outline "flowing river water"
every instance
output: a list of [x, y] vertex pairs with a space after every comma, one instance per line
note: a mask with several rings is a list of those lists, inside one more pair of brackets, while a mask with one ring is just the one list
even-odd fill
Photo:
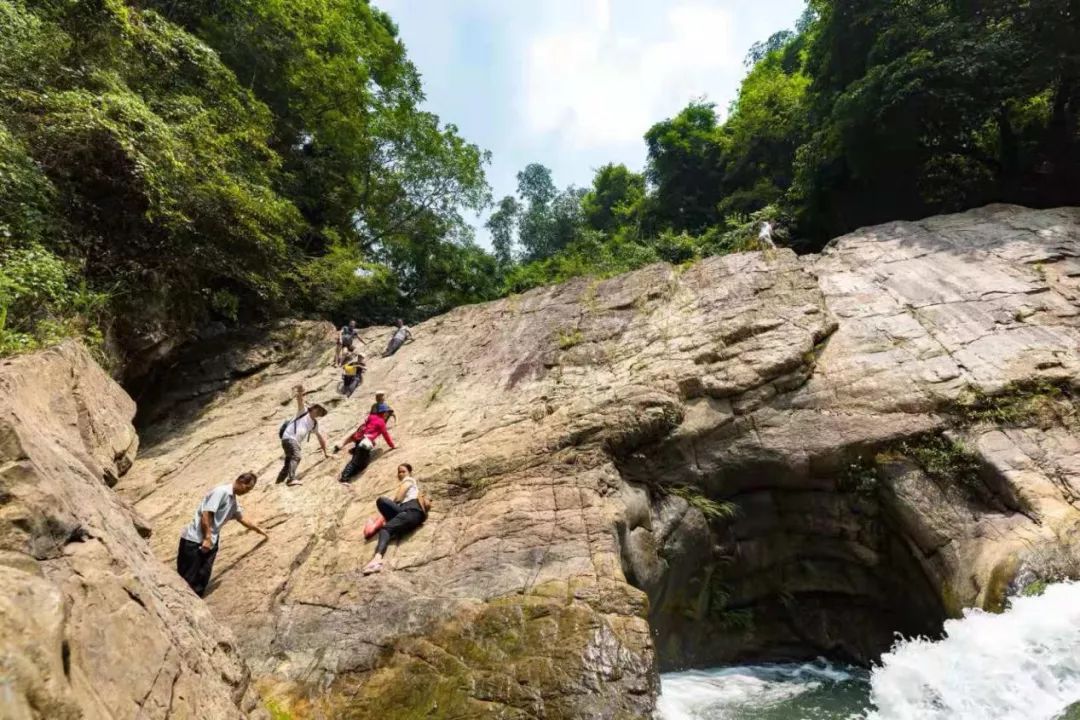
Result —
[[812, 663], [745, 666], [664, 674], [658, 716], [663, 720], [1053, 720], [1061, 717], [1069, 705], [1080, 701], [1080, 582], [1050, 585], [1041, 596], [1015, 598], [1007, 611], [999, 615], [969, 610], [962, 619], [946, 621], [943, 639], [932, 641], [922, 639], [900, 640], [871, 671], [819, 661]]

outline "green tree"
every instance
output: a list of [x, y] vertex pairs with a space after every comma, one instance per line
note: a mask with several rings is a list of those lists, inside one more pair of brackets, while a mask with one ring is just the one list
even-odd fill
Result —
[[702, 101], [695, 101], [673, 118], [656, 124], [645, 135], [648, 151], [648, 165], [646, 176], [654, 188], [655, 213], [661, 226], [678, 231], [700, 232], [720, 221], [718, 206], [723, 197], [723, 147], [714, 104]]
[[[243, 314], [251, 318], [285, 305], [281, 269], [290, 259], [287, 241], [302, 225], [295, 207], [272, 187], [280, 159], [267, 147], [271, 130], [268, 113], [202, 43], [150, 11], [141, 11], [114, 0], [93, 0], [77, 3], [43, 0], [30, 6], [11, 0], [0, 0], [0, 44], [6, 52], [0, 70], [1, 156], [19, 170], [0, 192], [17, 192], [14, 210], [4, 211], [6, 225], [77, 267], [93, 287], [111, 295], [120, 344], [135, 345], [145, 326], [162, 323], [170, 329], [185, 328], [208, 314], [210, 295], [226, 289], [242, 299]], [[17, 159], [21, 153], [33, 161], [32, 167]]]
[[1080, 199], [1077, 188], [1078, 146], [1077, 108], [1080, 104], [1077, 69], [1080, 56], [1080, 8], [1074, 0], [1035, 0], [1028, 2], [945, 3], [932, 0], [896, 3], [813, 0], [816, 19], [808, 43], [807, 71], [811, 78], [812, 136], [798, 152], [797, 181], [790, 198], [804, 229], [821, 239], [862, 224], [966, 208], [998, 200], [1036, 205], [1073, 203]]
[[582, 197], [582, 212], [586, 223], [591, 229], [607, 233], [611, 233], [624, 226], [633, 226], [637, 224], [646, 192], [644, 175], [630, 171], [625, 165], [608, 164], [600, 168], [594, 177], [592, 188]]
[[557, 190], [549, 169], [537, 163], [532, 163], [518, 173], [518, 194], [522, 201], [523, 208], [518, 215], [518, 239], [526, 261], [543, 259], [551, 256], [577, 239], [582, 228], [581, 202], [584, 191], [571, 187], [561, 192]]
[[514, 260], [515, 230], [521, 210], [521, 206], [513, 196], [505, 196], [498, 204], [497, 208], [484, 225], [491, 233], [494, 252], [498, 265], [505, 268], [511, 266]]
[[[329, 229], [339, 238], [357, 241], [367, 251], [407, 235], [413, 239], [435, 228], [452, 234], [464, 228], [462, 209], [479, 210], [489, 199], [483, 168], [489, 156], [459, 136], [456, 126], [442, 126], [437, 116], [419, 109], [424, 97], [418, 72], [409, 60], [391, 17], [368, 3], [349, 0], [194, 0], [182, 3], [171, 0], [149, 1], [209, 42], [236, 73], [272, 111], [275, 124], [274, 148], [285, 160], [283, 191], [296, 202], [311, 226], [304, 249], [320, 253]], [[443, 240], [443, 235], [426, 238], [423, 247]], [[430, 223], [430, 214], [438, 215], [439, 223]]]

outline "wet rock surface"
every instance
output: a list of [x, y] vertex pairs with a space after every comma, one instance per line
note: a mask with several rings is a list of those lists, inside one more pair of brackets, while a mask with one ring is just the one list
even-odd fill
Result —
[[[371, 369], [352, 399], [339, 398], [330, 325], [293, 322], [238, 338], [214, 337], [181, 361], [140, 403], [142, 450], [115, 490], [139, 512], [156, 556], [171, 565], [178, 534], [207, 488], [254, 469], [261, 482], [242, 504], [272, 537], [266, 544], [236, 526], [226, 528], [206, 604], [217, 621], [230, 628], [262, 696], [294, 717], [647, 718], [658, 690], [656, 669], [744, 660], [814, 657], [871, 658], [888, 646], [895, 631], [934, 633], [943, 619], [970, 605], [996, 609], [1025, 582], [1075, 572], [1080, 456], [1074, 425], [1080, 376], [1080, 212], [995, 206], [963, 214], [871, 228], [834, 241], [821, 256], [797, 257], [785, 250], [708, 259], [686, 269], [659, 265], [605, 281], [581, 280], [455, 311], [413, 328], [416, 339], [391, 358], [379, 358], [391, 329], [373, 327], [361, 333]], [[376, 390], [385, 390], [399, 417], [390, 429], [400, 449], [382, 452], [355, 483], [338, 483], [344, 455], [323, 460], [314, 441], [305, 445], [301, 488], [273, 484], [282, 459], [277, 426], [294, 413], [289, 389], [298, 382], [332, 411], [321, 424], [333, 444], [362, 420]], [[374, 549], [361, 533], [377, 496], [393, 492], [399, 462], [409, 462], [435, 503], [426, 525], [390, 549], [386, 572], [365, 578], [359, 571]]]

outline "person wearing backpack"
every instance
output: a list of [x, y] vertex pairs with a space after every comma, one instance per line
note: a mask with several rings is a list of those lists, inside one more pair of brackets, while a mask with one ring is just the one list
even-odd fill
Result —
[[296, 396], [298, 414], [293, 419], [284, 421], [279, 428], [279, 435], [285, 455], [284, 464], [275, 482], [280, 483], [288, 479], [287, 486], [297, 486], [302, 484], [296, 473], [302, 454], [302, 444], [314, 431], [324, 456], [329, 457], [326, 440], [324, 436], [318, 428], [318, 419], [326, 415], [327, 411], [322, 405], [314, 404], [309, 407], [305, 403], [303, 386], [297, 385], [294, 389]]
[[383, 403], [376, 407], [376, 412], [369, 414], [365, 422], [359, 426], [357, 430], [349, 434], [339, 445], [335, 445], [333, 449], [336, 455], [347, 443], [355, 443], [351, 451], [352, 458], [342, 471], [339, 480], [343, 483], [350, 482], [353, 477], [363, 471], [369, 464], [376, 440], [381, 436], [385, 439], [391, 451], [396, 447], [389, 434], [386, 425], [386, 420], [390, 413], [390, 407]]

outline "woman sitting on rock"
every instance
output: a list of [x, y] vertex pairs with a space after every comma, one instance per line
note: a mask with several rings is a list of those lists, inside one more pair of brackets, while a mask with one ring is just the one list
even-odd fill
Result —
[[378, 534], [376, 552], [373, 558], [361, 571], [366, 575], [379, 572], [383, 569], [383, 558], [391, 539], [399, 539], [422, 524], [426, 519], [430, 506], [430, 501], [422, 492], [416, 479], [412, 477], [412, 465], [405, 463], [398, 466], [397, 473], [399, 484], [393, 500], [380, 496], [375, 502], [382, 521]]

